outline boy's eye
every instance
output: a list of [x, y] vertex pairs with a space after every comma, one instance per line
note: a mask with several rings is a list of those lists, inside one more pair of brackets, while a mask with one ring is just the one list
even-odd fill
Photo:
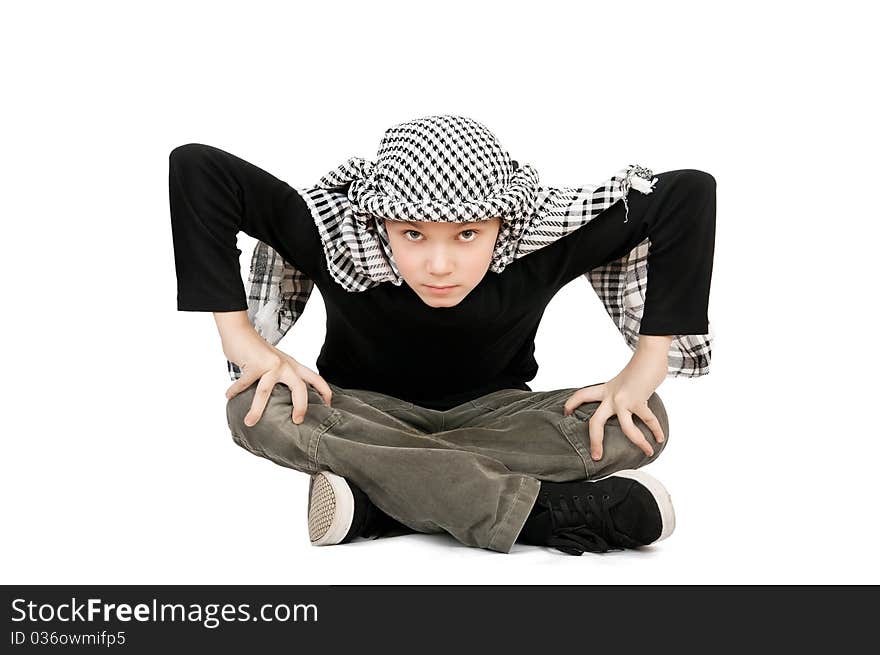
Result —
[[[461, 232], [460, 231], [460, 235], [471, 234], [473, 235], [473, 237], [465, 238], [464, 241], [473, 241], [478, 233], [478, 231], [473, 229], [468, 229]], [[416, 230], [409, 229], [404, 231], [403, 233], [406, 237], [410, 234], [422, 235]], [[411, 238], [410, 240], [416, 241], [416, 238]]]

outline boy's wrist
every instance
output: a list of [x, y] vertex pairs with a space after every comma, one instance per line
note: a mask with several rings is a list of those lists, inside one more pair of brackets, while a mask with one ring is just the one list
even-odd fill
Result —
[[236, 311], [234, 312], [215, 312], [214, 315], [215, 320], [224, 350], [231, 344], [254, 338], [262, 339], [257, 332], [249, 320], [246, 311]]

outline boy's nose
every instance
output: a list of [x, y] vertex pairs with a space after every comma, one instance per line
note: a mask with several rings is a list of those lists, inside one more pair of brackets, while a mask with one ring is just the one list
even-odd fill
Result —
[[454, 267], [452, 259], [447, 253], [439, 252], [430, 256], [428, 260], [427, 267], [428, 272], [432, 275], [441, 276], [451, 273]]

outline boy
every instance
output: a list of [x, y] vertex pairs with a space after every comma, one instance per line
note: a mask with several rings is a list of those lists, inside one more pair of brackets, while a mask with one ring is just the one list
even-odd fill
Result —
[[[666, 538], [675, 527], [670, 495], [656, 479], [637, 469], [654, 460], [666, 445], [669, 419], [655, 389], [669, 373], [670, 345], [709, 332], [707, 313], [714, 244], [715, 179], [706, 172], [691, 169], [662, 173], [648, 183], [630, 172], [601, 186], [578, 189], [540, 187], [535, 169], [512, 160], [488, 128], [464, 116], [427, 116], [387, 130], [375, 163], [354, 157], [311, 189], [299, 190], [219, 148], [191, 143], [171, 151], [169, 180], [179, 311], [213, 311], [226, 357], [240, 376], [228, 390], [227, 417], [234, 441], [250, 452], [313, 476], [309, 496], [310, 537], [319, 546], [397, 529], [449, 533], [467, 545], [508, 553], [516, 541], [553, 547], [570, 554], [639, 547]], [[525, 382], [535, 377], [534, 337], [546, 305], [563, 285], [587, 273], [596, 288], [637, 286], [644, 306], [624, 307], [619, 326], [636, 317], [637, 347], [629, 364], [613, 380], [583, 388], [533, 392]], [[277, 348], [264, 335], [281, 324], [277, 305], [249, 306], [239, 270], [236, 236], [240, 230], [271, 246], [259, 256], [278, 255], [297, 275], [301, 300], [317, 285], [327, 308], [327, 334], [314, 372]], [[708, 338], [691, 372], [679, 369], [679, 374], [700, 375], [708, 371]], [[650, 239], [647, 268], [631, 256]], [[252, 291], [267, 286], [252, 264]], [[619, 275], [621, 262], [631, 264], [640, 275]], [[619, 295], [607, 294], [609, 314]]]

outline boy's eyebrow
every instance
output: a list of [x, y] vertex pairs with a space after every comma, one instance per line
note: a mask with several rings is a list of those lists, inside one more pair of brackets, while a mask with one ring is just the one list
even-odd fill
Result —
[[393, 221], [399, 223], [408, 224], [414, 227], [419, 227], [421, 226], [411, 221], [402, 221], [396, 220], [398, 221]]

